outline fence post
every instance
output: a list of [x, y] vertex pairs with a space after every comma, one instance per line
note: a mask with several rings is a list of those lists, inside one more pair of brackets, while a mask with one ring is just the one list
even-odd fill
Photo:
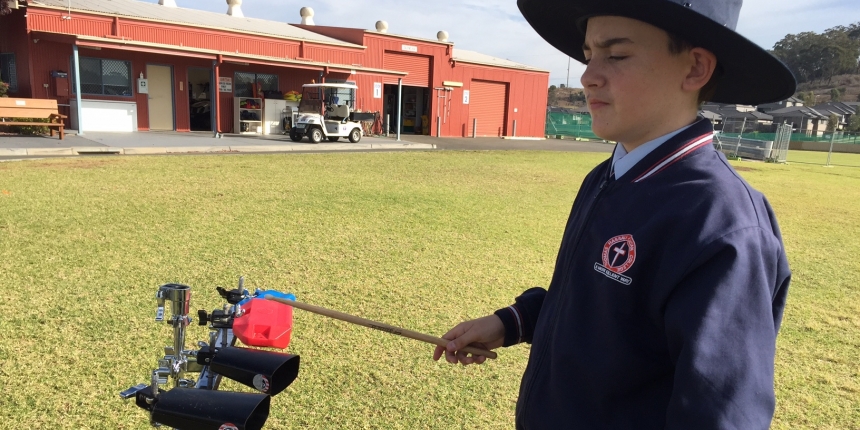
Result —
[[834, 130], [831, 135], [830, 148], [828, 153], [827, 162], [825, 167], [831, 167], [831, 157], [835, 139], [836, 134], [835, 130]]
[[740, 144], [742, 137], [743, 132], [745, 128], [745, 124], [746, 120], [747, 119], [743, 118], [742, 127], [741, 127], [736, 146], [736, 148], [734, 156], [736, 158], [738, 158], [738, 156]]
[[436, 138], [441, 137], [441, 124], [440, 117], [438, 116], [436, 117], [437, 121], [437, 125], [436, 129], [437, 133]]

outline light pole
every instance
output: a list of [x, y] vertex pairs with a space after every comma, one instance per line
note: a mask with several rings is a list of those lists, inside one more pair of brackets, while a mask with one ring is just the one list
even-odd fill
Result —
[[566, 88], [569, 88], [569, 79], [570, 63], [571, 57], [568, 57], [567, 77], [566, 82]]

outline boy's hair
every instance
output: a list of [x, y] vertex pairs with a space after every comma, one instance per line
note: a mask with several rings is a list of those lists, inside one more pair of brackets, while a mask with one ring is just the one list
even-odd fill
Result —
[[[697, 102], [700, 107], [705, 102], [710, 100], [715, 94], [722, 71], [718, 61], [718, 63], [712, 76], [705, 86], [700, 89]], [[667, 32], [669, 37], [668, 49], [671, 54], [678, 55], [695, 47], [691, 42], [671, 32]]]

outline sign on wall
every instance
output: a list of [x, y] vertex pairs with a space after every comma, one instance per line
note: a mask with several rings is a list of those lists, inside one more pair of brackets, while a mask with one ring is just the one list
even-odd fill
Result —
[[139, 78], [141, 79], [137, 79], [138, 89], [138, 93], [141, 94], [148, 94], [148, 79], [147, 79]]
[[403, 44], [402, 47], [402, 51], [409, 52], [417, 53], [418, 51], [418, 47], [413, 45], [409, 45]]
[[230, 77], [219, 77], [219, 92], [226, 92], [230, 93], [233, 91], [232, 86], [232, 78]]
[[468, 105], [469, 104], [470, 94], [470, 90], [464, 90], [463, 93], [463, 103], [464, 105]]
[[382, 83], [376, 82], [374, 83], [373, 98], [377, 99], [382, 98]]

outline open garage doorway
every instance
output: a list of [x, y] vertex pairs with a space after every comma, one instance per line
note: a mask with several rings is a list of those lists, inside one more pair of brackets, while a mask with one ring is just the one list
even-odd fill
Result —
[[[423, 88], [403, 85], [402, 89], [401, 112], [401, 134], [430, 134], [430, 122], [429, 115], [430, 97], [429, 88]], [[396, 133], [397, 121], [397, 85], [384, 85], [384, 110], [383, 115], [390, 115], [389, 133]]]
[[212, 112], [211, 105], [212, 93], [211, 76], [212, 70], [208, 68], [199, 68], [193, 67], [188, 69], [188, 89], [190, 116], [190, 131], [212, 131]]

